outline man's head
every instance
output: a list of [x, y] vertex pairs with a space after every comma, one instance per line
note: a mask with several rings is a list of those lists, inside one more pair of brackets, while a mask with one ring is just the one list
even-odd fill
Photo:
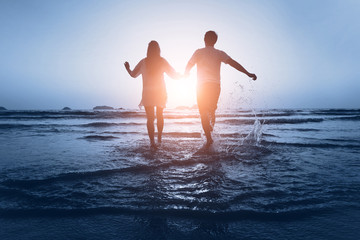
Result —
[[217, 36], [216, 32], [212, 31], [207, 31], [209, 32], [206, 32], [204, 37], [205, 45], [208, 46], [214, 46], [217, 41], [218, 36]]

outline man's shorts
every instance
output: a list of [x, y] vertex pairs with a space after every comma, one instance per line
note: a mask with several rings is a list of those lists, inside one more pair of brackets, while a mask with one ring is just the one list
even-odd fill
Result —
[[217, 109], [217, 105], [220, 93], [221, 87], [220, 89], [220, 84], [214, 83], [204, 83], [197, 87], [197, 102], [200, 114], [208, 112], [213, 112]]

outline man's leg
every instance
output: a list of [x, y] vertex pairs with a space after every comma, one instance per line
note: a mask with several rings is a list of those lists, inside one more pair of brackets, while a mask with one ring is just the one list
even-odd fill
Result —
[[157, 107], [156, 110], [157, 122], [158, 138], [158, 143], [160, 144], [162, 140], [162, 135], [164, 123], [163, 114], [163, 108]]
[[150, 143], [152, 147], [155, 146], [154, 135], [154, 107], [145, 107], [146, 114], [147, 118], [147, 127], [149, 139], [150, 139]]
[[202, 127], [204, 131], [207, 141], [206, 145], [211, 145], [213, 142], [211, 135], [211, 128], [209, 114], [209, 97], [211, 94], [207, 85], [208, 84], [205, 84], [201, 86], [198, 86], [197, 93], [197, 100], [199, 111], [200, 114]]
[[216, 116], [215, 113], [217, 108], [217, 104], [219, 99], [220, 91], [220, 85], [216, 85], [214, 84], [212, 85], [211, 86], [211, 91], [210, 89], [211, 94], [211, 98], [209, 100], [209, 115], [210, 127], [211, 131], [213, 131], [215, 124], [216, 120]]
[[200, 108], [199, 108], [201, 120], [202, 126], [205, 133], [205, 135], [207, 139], [207, 145], [211, 145], [213, 142], [213, 138], [212, 140], [211, 133], [212, 129], [211, 128], [209, 116], [209, 112], [206, 110], [200, 110]]
[[215, 114], [215, 109], [214, 111], [210, 111], [209, 116], [210, 127], [210, 131], [213, 131], [216, 119]]
[[197, 93], [197, 99], [203, 130], [204, 128], [205, 135], [207, 139], [207, 145], [211, 145], [213, 142], [213, 140], [211, 136], [211, 130], [212, 132], [214, 127], [215, 121], [215, 112], [217, 108], [217, 103], [219, 98], [220, 92], [220, 85], [218, 84], [208, 83], [209, 84], [204, 84], [198, 88]]

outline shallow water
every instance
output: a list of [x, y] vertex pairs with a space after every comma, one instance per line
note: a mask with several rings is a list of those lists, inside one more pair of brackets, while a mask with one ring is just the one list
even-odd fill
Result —
[[197, 111], [166, 110], [163, 143], [158, 150], [151, 152], [147, 138], [144, 112], [127, 110], [109, 111], [0, 111], [0, 211], [0, 239], [49, 238], [104, 238], [143, 239], [226, 238], [271, 239], [357, 239], [360, 228], [360, 154], [360, 110], [340, 109], [273, 109], [252, 111], [248, 110], [219, 111], [214, 132], [215, 144], [209, 151], [200, 151], [204, 140]]

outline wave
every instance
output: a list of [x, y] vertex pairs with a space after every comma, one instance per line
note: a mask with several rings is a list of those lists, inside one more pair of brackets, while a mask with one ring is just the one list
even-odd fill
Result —
[[[72, 112], [50, 111], [33, 112], [14, 112], [0, 113], [0, 119], [7, 120], [35, 120], [58, 119], [76, 119], [80, 118], [89, 119], [105, 119], [128, 118], [146, 118], [146, 114], [143, 112], [107, 112], [109, 111], [101, 112], [90, 112], [86, 111]], [[257, 114], [251, 113], [241, 113], [237, 112], [231, 113], [223, 113], [219, 112], [215, 115], [220, 118], [235, 118], [239, 117], [246, 118], [253, 118], [257, 116], [265, 117], [286, 116], [292, 116], [297, 114], [295, 113], [286, 112], [274, 113], [268, 113], [261, 112]], [[198, 118], [200, 117], [199, 113], [192, 114], [182, 113], [164, 112], [164, 119], [187, 119]]]
[[117, 139], [119, 138], [114, 136], [108, 135], [89, 135], [87, 136], [82, 137], [79, 139], [92, 140], [98, 140], [107, 141], [115, 139]]
[[355, 143], [360, 143], [360, 142], [359, 140], [349, 139], [342, 139], [330, 138], [326, 138], [323, 140], [337, 142], [350, 143], [348, 142]]
[[[295, 116], [302, 112], [297, 111], [281, 112], [277, 112], [273, 113], [269, 112], [247, 113], [246, 114], [237, 112], [237, 111], [233, 113], [223, 113], [219, 111], [215, 114], [217, 118], [239, 118], [237, 117], [246, 118], [267, 117], [282, 117]], [[183, 114], [185, 115], [177, 114], [170, 114], [164, 113], [164, 118], [167, 119], [174, 119], [195, 118], [200, 118], [200, 114]], [[304, 114], [299, 114], [302, 115]]]
[[[236, 110], [230, 112], [218, 110], [216, 115], [219, 122], [234, 124], [252, 124], [254, 119], [265, 119], [265, 124], [293, 124], [313, 122], [320, 122], [326, 120], [333, 120], [356, 121], [360, 120], [360, 109], [326, 109], [304, 110], [269, 109], [269, 110], [246, 111]], [[34, 121], [70, 119], [97, 119], [101, 121], [101, 119], [137, 119], [139, 118], [146, 119], [146, 115], [144, 111], [119, 110], [107, 111], [79, 110], [75, 110], [71, 111], [8, 111], [0, 112], [0, 120], [16, 120], [23, 121], [30, 120]], [[199, 119], [199, 113], [194, 111], [188, 112], [170, 110], [164, 113], [164, 118], [173, 120], [192, 119]], [[0, 126], [0, 128], [6, 128], [6, 126]], [[19, 127], [27, 127], [23, 126], [19, 125]], [[332, 116], [335, 118], [330, 118]]]
[[347, 121], [345, 120], [350, 121], [358, 121], [360, 120], [360, 116], [358, 115], [356, 116], [342, 117], [332, 118], [332, 120], [343, 120]]
[[92, 111], [88, 110], [80, 111], [57, 111], [10, 111], [0, 112], [0, 119], [58, 119], [65, 118], [63, 119], [80, 118], [84, 118], [88, 119], [101, 118], [107, 119], [116, 118], [129, 118], [146, 117], [145, 112], [135, 111]]
[[325, 120], [322, 118], [299, 118], [295, 119], [289, 118], [291, 119], [264, 119], [264, 124], [293, 124], [310, 123], [318, 122], [322, 122]]
[[199, 132], [187, 132], [189, 133], [185, 132], [164, 132], [164, 134], [162, 135], [167, 136], [175, 137], [186, 138], [201, 138], [201, 133]]
[[[146, 135], [146, 132], [138, 133], [140, 132], [134, 132], [104, 131], [103, 134], [112, 134], [110, 135], [90, 135], [79, 138], [79, 139], [98, 140], [110, 140], [118, 138], [118, 137], [112, 135], [140, 134], [145, 135]], [[163, 136], [167, 136], [173, 138], [201, 138], [203, 133], [199, 132], [163, 132]], [[223, 134], [221, 133], [217, 135], [224, 139], [222, 140], [229, 139], [229, 140], [234, 138], [238, 139], [246, 137], [249, 134], [245, 133], [229, 133]], [[263, 133], [262, 136], [276, 137], [275, 135]]]
[[93, 123], [81, 124], [76, 126], [83, 127], [90, 127], [101, 128], [117, 126], [135, 125], [144, 125], [144, 123], [138, 123], [134, 122], [122, 123], [104, 122], [91, 122]]
[[316, 115], [359, 115], [360, 113], [360, 109], [317, 109], [319, 110], [314, 110], [310, 111], [311, 114]]
[[144, 165], [136, 165], [136, 166], [114, 169], [96, 170], [92, 171], [80, 172], [73, 172], [65, 173], [54, 176], [50, 176], [47, 178], [39, 179], [19, 180], [15, 180], [11, 179], [0, 182], [1, 185], [6, 186], [11, 188], [16, 187], [21, 187], [31, 188], [42, 185], [46, 185], [50, 183], [59, 182], [63, 182], [80, 180], [89, 179], [93, 179], [97, 177], [105, 177], [110, 176], [114, 174], [129, 172], [134, 173], [138, 173], [151, 171], [154, 166]]
[[[54, 183], [74, 182], [75, 181], [93, 180], [99, 178], [107, 178], [115, 175], [128, 173], [137, 175], [142, 174], [151, 173], [157, 170], [166, 169], [173, 167], [178, 167], [191, 166], [203, 163], [207, 165], [218, 164], [219, 160], [224, 161], [230, 160], [230, 161], [234, 160], [234, 154], [225, 152], [210, 152], [210, 154], [205, 152], [194, 152], [190, 158], [180, 159], [170, 159], [163, 161], [159, 159], [163, 159], [162, 154], [167, 155], [167, 150], [165, 145], [164, 152], [159, 152], [159, 154], [153, 156], [155, 160], [150, 163], [143, 164], [139, 163], [135, 165], [121, 168], [99, 169], [84, 171], [70, 172], [46, 176], [42, 178], [32, 179], [8, 179], [0, 182], [0, 186], [5, 186], [9, 188], [24, 188], [29, 189], [40, 186], [45, 186]], [[128, 153], [132, 156], [132, 152], [138, 154], [149, 153], [148, 146], [141, 147], [132, 150]], [[253, 149], [255, 153], [264, 152], [264, 148], [254, 146]], [[251, 148], [248, 146], [244, 146], [247, 150], [251, 152]], [[117, 151], [127, 151], [121, 148]]]
[[[76, 125], [66, 124], [47, 124], [43, 123], [35, 124], [28, 124], [8, 123], [0, 124], [0, 129], [20, 129], [41, 128], [59, 128], [80, 127], [84, 127], [89, 128], [87, 127], [99, 128], [103, 128], [117, 126], [124, 126], [139, 125], [143, 125], [146, 123], [128, 122], [121, 123], [107, 122], [91, 122], [93, 123], [80, 124]], [[58, 129], [55, 131], [59, 131]]]
[[71, 127], [73, 125], [59, 124], [47, 124], [43, 123], [37, 124], [22, 124], [14, 123], [10, 123], [8, 124], [0, 124], [0, 129], [30, 129], [36, 127], [45, 129], [52, 128], [51, 130], [46, 130], [49, 131], [53, 131], [58, 132], [59, 130], [55, 128], [67, 127]]
[[25, 124], [0, 124], [0, 129], [8, 129], [21, 128], [19, 129], [30, 128], [34, 126], [35, 125]]
[[[139, 164], [132, 166], [120, 168], [116, 168], [84, 171], [85, 172], [74, 172], [62, 173], [57, 175], [53, 175], [42, 178], [36, 179], [13, 179], [3, 180], [0, 185], [5, 186], [9, 188], [24, 188], [28, 189], [49, 184], [66, 182], [79, 181], [99, 178], [110, 177], [114, 175], [127, 173], [134, 174], [139, 174], [150, 173], [157, 169], [168, 169], [169, 167], [173, 167], [190, 166], [196, 164], [202, 163], [207, 164], [216, 164], [220, 157], [213, 153], [210, 158], [203, 158], [202, 155], [198, 157], [196, 156], [192, 158], [186, 159], [176, 160], [172, 159], [172, 160], [163, 162], [159, 160], [154, 161], [149, 164]], [[144, 153], [149, 153], [148, 148], [143, 150]], [[141, 150], [137, 149], [136, 152], [141, 152]]]
[[146, 216], [179, 217], [189, 219], [202, 219], [226, 221], [253, 220], [270, 221], [283, 221], [296, 220], [310, 217], [316, 215], [328, 213], [334, 210], [332, 207], [311, 207], [300, 209], [281, 211], [267, 211], [245, 210], [225, 211], [203, 210], [197, 210], [182, 208], [184, 209], [172, 209], [152, 208], [152, 209], [129, 207], [94, 207], [92, 208], [43, 208], [21, 209], [0, 209], [0, 216], [4, 218], [42, 217], [69, 217], [103, 215], [125, 215]]
[[105, 131], [102, 133], [107, 134], [114, 134], [118, 135], [131, 134], [139, 134], [139, 132], [131, 131]]
[[[322, 118], [290, 118], [286, 119], [282, 118], [268, 119], [260, 119], [262, 118], [258, 119], [263, 123], [261, 124], [298, 124], [307, 123], [322, 122], [325, 120]], [[218, 120], [217, 123], [233, 124], [238, 125], [245, 125], [254, 124], [254, 121], [256, 120], [250, 119], [229, 119], [225, 120]]]
[[277, 142], [262, 140], [261, 143], [267, 146], [290, 146], [294, 147], [313, 148], [330, 148], [328, 149], [335, 148], [345, 148], [356, 149], [360, 149], [360, 145], [348, 144], [340, 144], [322, 143], [295, 143]]
[[284, 130], [288, 131], [303, 132], [317, 132], [321, 131], [320, 129], [308, 128], [287, 128], [285, 129], [281, 129]]

